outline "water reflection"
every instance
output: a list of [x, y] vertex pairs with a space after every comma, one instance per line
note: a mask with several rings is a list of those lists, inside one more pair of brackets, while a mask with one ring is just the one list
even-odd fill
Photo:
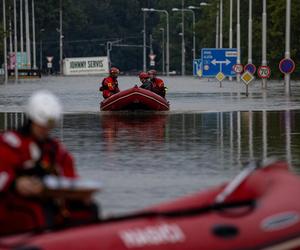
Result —
[[168, 119], [168, 115], [166, 114], [137, 113], [132, 115], [125, 113], [112, 114], [102, 115], [100, 121], [101, 126], [102, 130], [101, 136], [105, 143], [105, 147], [104, 150], [111, 151], [117, 150], [118, 142], [125, 141], [129, 144], [125, 147], [131, 147], [132, 145], [139, 148], [139, 150], [146, 150], [149, 148], [149, 144], [158, 143], [162, 143], [167, 135], [166, 124]]
[[[172, 154], [173, 150], [180, 150], [186, 154], [193, 152], [196, 159], [199, 154], [197, 150], [201, 149], [206, 151], [208, 158], [211, 154], [218, 159], [218, 163], [222, 165], [241, 165], [242, 162], [254, 159], [264, 159], [274, 155], [296, 165], [300, 165], [299, 157], [300, 140], [298, 140], [300, 129], [299, 123], [300, 112], [292, 110], [278, 111], [268, 111], [262, 111], [206, 113], [198, 114], [159, 114], [151, 113], [130, 115], [125, 113], [100, 115], [100, 130], [95, 120], [99, 114], [69, 114], [65, 115], [60, 127], [54, 132], [61, 140], [76, 141], [76, 136], [73, 132], [77, 130], [79, 136], [78, 141], [91, 140], [89, 136], [83, 138], [80, 134], [98, 133], [99, 146], [98, 150], [112, 153], [125, 152], [138, 152], [158, 149]], [[11, 129], [16, 129], [24, 123], [25, 117], [23, 113], [0, 113], [0, 131]], [[98, 140], [94, 136], [93, 140]], [[68, 133], [71, 129], [72, 133]]]
[[[291, 110], [281, 111], [259, 111], [211, 113], [153, 114], [148, 113], [136, 115], [113, 114], [105, 115], [97, 113], [87, 114], [66, 114], [60, 127], [54, 131], [54, 135], [63, 140], [69, 150], [73, 153], [81, 176], [103, 181], [105, 186], [105, 192], [98, 197], [106, 211], [122, 212], [141, 208], [148, 205], [195, 191], [229, 179], [241, 170], [242, 163], [254, 159], [263, 159], [267, 157], [274, 156], [292, 163], [296, 172], [300, 172], [300, 111]], [[24, 115], [20, 113], [0, 113], [0, 130], [13, 129], [21, 126], [24, 121]]]

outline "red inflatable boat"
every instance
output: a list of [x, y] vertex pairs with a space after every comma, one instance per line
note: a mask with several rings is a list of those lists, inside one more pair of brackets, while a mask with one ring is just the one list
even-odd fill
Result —
[[169, 105], [168, 101], [164, 98], [151, 91], [140, 88], [136, 86], [135, 87], [122, 91], [106, 99], [100, 103], [100, 110], [105, 111], [110, 111], [133, 110], [140, 110], [161, 111], [165, 111], [169, 110]]
[[133, 214], [105, 219], [95, 224], [55, 231], [49, 231], [38, 234], [29, 234], [18, 236], [13, 236], [0, 239], [0, 249], [46, 249], [50, 250], [65, 249], [86, 249], [123, 250], [127, 249], [148, 250], [220, 250], [225, 249], [232, 250], [263, 249], [267, 250], [294, 249], [300, 249], [300, 177], [289, 172], [287, 164], [280, 162], [267, 164], [264, 168], [259, 168], [254, 164], [250, 165], [228, 184], [221, 186], [167, 203], [155, 206]]

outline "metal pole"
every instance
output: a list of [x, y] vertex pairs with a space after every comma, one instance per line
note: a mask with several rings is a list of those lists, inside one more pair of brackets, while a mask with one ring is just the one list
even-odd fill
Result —
[[42, 72], [43, 64], [43, 41], [42, 37], [44, 30], [45, 29], [40, 29], [40, 72]]
[[169, 46], [169, 15], [167, 11], [165, 11], [166, 15], [167, 29], [166, 33], [167, 32], [166, 50], [166, 73], [168, 77], [169, 75], [170, 59]]
[[196, 58], [196, 45], [195, 30], [195, 14], [193, 10], [188, 10], [191, 11], [193, 19], [193, 62]]
[[248, 63], [251, 64], [252, 62], [252, 0], [249, 0], [249, 11], [248, 28]]
[[143, 71], [145, 72], [147, 71], [146, 58], [146, 13], [147, 12], [143, 11]]
[[62, 27], [63, 29], [62, 21], [62, 17], [63, 13], [62, 8], [62, 0], [60, 0], [59, 12], [60, 14], [60, 26], [59, 30], [60, 36], [59, 42], [60, 46], [60, 58], [59, 62], [60, 66], [60, 75], [63, 75], [63, 32]]
[[223, 48], [223, 0], [220, 0], [220, 48]]
[[[291, 0], [286, 0], [286, 24], [285, 41], [285, 58], [290, 58], [290, 27], [291, 9]], [[284, 76], [285, 82], [285, 88], [286, 94], [290, 95], [290, 74], [285, 74], [285, 78]]]
[[25, 22], [26, 38], [26, 47], [27, 61], [28, 67], [31, 68], [31, 56], [30, 39], [29, 22], [29, 13], [28, 4], [28, 0], [25, 0]]
[[18, 49], [17, 44], [18, 44], [17, 37], [17, 22], [16, 5], [16, 0], [14, 0], [14, 45], [15, 61], [15, 80], [17, 83], [18, 79], [18, 70], [17, 53]]
[[160, 28], [160, 29], [162, 32], [162, 70], [164, 76], [165, 74], [165, 39], [164, 32], [164, 28]]
[[[241, 56], [240, 39], [240, 0], [237, 0], [237, 64], [240, 64], [241, 62]], [[237, 82], [240, 82], [240, 75], [241, 74], [237, 73]]]
[[20, 48], [21, 46], [20, 50], [22, 54], [24, 51], [24, 47], [23, 32], [23, 0], [20, 0]]
[[26, 47], [27, 61], [28, 67], [31, 68], [31, 54], [30, 39], [29, 22], [29, 15], [28, 0], [25, 0], [25, 22], [26, 38]]
[[[233, 4], [232, 0], [230, 0], [229, 18], [229, 48], [232, 48], [233, 46]], [[234, 79], [231, 77], [229, 77], [229, 80], [231, 81]]]
[[11, 7], [9, 4], [9, 48], [10, 56], [13, 51], [13, 47], [12, 36], [12, 30], [11, 15]]
[[7, 63], [7, 38], [6, 21], [6, 5], [5, 0], [3, 0], [3, 30], [4, 34], [3, 39], [3, 45], [4, 54], [3, 52], [4, 58], [4, 84], [6, 85], [8, 80]]
[[33, 69], [36, 69], [37, 68], [36, 63], [36, 46], [35, 31], [35, 15], [34, 0], [32, 0], [32, 31], [33, 37], [32, 35], [33, 45]]
[[218, 48], [219, 48], [219, 4], [217, 7], [216, 22], [216, 34], [215, 47]]
[[181, 69], [182, 67], [181, 74], [183, 77], [185, 74], [185, 46], [184, 29], [184, 0], [182, 0], [182, 7], [181, 11], [182, 15], [182, 62]]
[[233, 29], [232, 24], [233, 26], [232, 22], [233, 18], [233, 4], [232, 0], [230, 0], [230, 7], [229, 22], [229, 48], [232, 48], [233, 46]]
[[42, 73], [42, 38], [40, 38], [40, 70]]
[[[267, 19], [266, 0], [263, 0], [263, 5], [262, 22], [262, 65], [265, 66], [267, 65]], [[262, 81], [262, 88], [265, 89], [267, 88], [267, 82], [265, 78], [263, 78]]]

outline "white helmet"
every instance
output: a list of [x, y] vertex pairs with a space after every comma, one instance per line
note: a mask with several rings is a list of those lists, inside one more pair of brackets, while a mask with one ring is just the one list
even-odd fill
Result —
[[46, 90], [41, 90], [36, 92], [30, 97], [27, 105], [26, 112], [29, 118], [30, 119], [34, 122], [42, 126], [52, 126], [58, 123], [61, 117], [62, 113], [62, 107], [57, 97], [50, 92]]

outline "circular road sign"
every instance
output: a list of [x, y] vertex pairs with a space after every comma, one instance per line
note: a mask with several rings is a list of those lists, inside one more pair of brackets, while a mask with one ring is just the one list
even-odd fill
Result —
[[269, 67], [267, 66], [262, 65], [262, 67], [261, 65], [258, 69], [258, 73], [257, 71], [259, 77], [263, 79], [265, 78], [269, 78], [271, 73], [271, 71]]
[[256, 70], [256, 66], [254, 64], [250, 63], [244, 66], [244, 71], [247, 71], [253, 75], [255, 74]]
[[281, 60], [279, 64], [279, 68], [282, 73], [287, 74], [292, 73], [295, 69], [295, 64], [293, 60], [289, 58], [285, 58]]
[[241, 64], [234, 64], [233, 67], [233, 71], [239, 74], [243, 72], [243, 65]]

